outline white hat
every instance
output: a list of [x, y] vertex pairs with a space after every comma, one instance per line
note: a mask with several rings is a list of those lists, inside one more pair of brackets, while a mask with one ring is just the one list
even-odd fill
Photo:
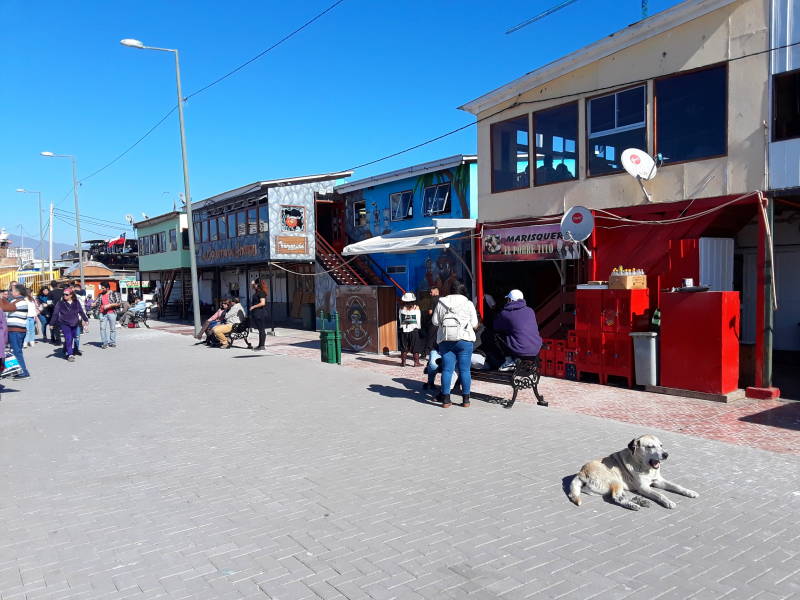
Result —
[[524, 296], [522, 292], [518, 289], [512, 289], [506, 296], [509, 300], [514, 301], [520, 300], [524, 299]]
[[416, 301], [416, 297], [414, 293], [410, 292], [405, 292], [407, 293], [404, 293], [401, 299], [402, 302], [414, 302]]

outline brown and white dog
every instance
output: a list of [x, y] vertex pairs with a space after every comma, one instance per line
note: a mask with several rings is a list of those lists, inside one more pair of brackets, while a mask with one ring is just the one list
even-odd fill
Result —
[[666, 480], [661, 476], [661, 463], [668, 458], [668, 453], [664, 451], [660, 440], [655, 435], [644, 435], [632, 440], [628, 445], [627, 449], [616, 452], [602, 459], [586, 463], [572, 480], [570, 486], [569, 499], [579, 507], [581, 503], [581, 492], [585, 486], [587, 492], [605, 496], [610, 495], [617, 504], [632, 510], [637, 510], [641, 507], [649, 507], [649, 502], [639, 497], [626, 494], [627, 491], [649, 498], [670, 509], [676, 506], [674, 502], [659, 492], [655, 488], [677, 493], [692, 498], [698, 497], [698, 493]]

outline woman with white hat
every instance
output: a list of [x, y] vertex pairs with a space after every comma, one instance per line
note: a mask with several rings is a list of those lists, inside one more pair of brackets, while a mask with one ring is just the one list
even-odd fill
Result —
[[405, 366], [406, 357], [411, 352], [414, 362], [414, 366], [421, 366], [419, 359], [422, 343], [420, 335], [421, 325], [421, 311], [419, 307], [416, 303], [416, 297], [414, 293], [410, 292], [405, 292], [401, 299], [403, 305], [399, 311], [399, 344], [401, 355], [401, 366]]

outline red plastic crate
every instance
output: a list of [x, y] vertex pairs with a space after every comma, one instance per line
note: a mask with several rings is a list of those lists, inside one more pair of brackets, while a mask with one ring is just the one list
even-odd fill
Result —
[[560, 378], [564, 378], [565, 376], [565, 363], [562, 361], [558, 361], [556, 362], [555, 371], [555, 377]]
[[570, 330], [567, 334], [566, 348], [569, 350], [573, 350], [577, 348], [577, 334], [575, 330]]
[[555, 361], [552, 359], [546, 359], [545, 364], [544, 375], [546, 376], [553, 377], [555, 374]]
[[554, 344], [555, 350], [555, 360], [563, 363], [566, 359], [566, 340], [555, 340]]

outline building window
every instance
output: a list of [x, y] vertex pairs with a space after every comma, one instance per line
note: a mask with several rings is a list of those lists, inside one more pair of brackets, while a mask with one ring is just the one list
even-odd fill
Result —
[[202, 238], [201, 237], [201, 224], [198, 222], [194, 222], [196, 223], [193, 223], [194, 234], [194, 238], [195, 244], [200, 243]]
[[424, 190], [423, 204], [425, 216], [436, 214], [450, 213], [450, 199], [451, 185], [450, 182], [427, 187]]
[[237, 234], [237, 228], [236, 213], [229, 213], [227, 216], [228, 238], [235, 238]]
[[800, 137], [800, 69], [773, 76], [773, 124], [772, 137], [773, 141], [781, 141]]
[[251, 208], [247, 210], [248, 224], [248, 234], [256, 234], [258, 230], [257, 213], [256, 208]]
[[184, 229], [181, 232], [182, 244], [182, 248], [185, 249], [189, 249], [189, 237], [188, 230]]
[[177, 246], [177, 232], [174, 228], [169, 230], [169, 237], [170, 251], [177, 251], [178, 247]]
[[237, 236], [245, 236], [247, 233], [247, 219], [246, 210], [242, 210], [237, 213]]
[[620, 158], [623, 151], [628, 148], [646, 149], [646, 86], [640, 86], [590, 100], [587, 104], [588, 122], [588, 166], [590, 175], [598, 175], [619, 172], [622, 168]]
[[529, 150], [529, 131], [528, 114], [491, 125], [490, 131], [491, 145], [492, 180], [492, 192], [498, 192], [529, 187], [530, 183]]
[[159, 243], [159, 252], [163, 253], [167, 251], [167, 242], [166, 231], [158, 233]]
[[393, 266], [388, 266], [386, 270], [388, 274], [403, 274], [407, 272], [407, 266], [403, 265], [397, 265]]
[[408, 219], [413, 217], [413, 191], [405, 191], [403, 192], [395, 193], [390, 195], [391, 215], [391, 220], [394, 221]]
[[259, 232], [268, 232], [269, 228], [269, 224], [268, 207], [266, 204], [263, 204], [258, 207], [259, 228]]
[[697, 160], [726, 154], [727, 136], [727, 69], [725, 65], [690, 73], [663, 78], [655, 81], [654, 93], [656, 121], [656, 152], [661, 154], [664, 163]]
[[218, 229], [218, 236], [221, 241], [227, 238], [227, 222], [226, 217], [224, 215], [217, 217]]
[[578, 106], [576, 102], [538, 112], [533, 115], [534, 123], [536, 158], [536, 167], [534, 173], [534, 185], [542, 185], [551, 183], [578, 179], [578, 156], [577, 145], [578, 123]]
[[149, 237], [147, 236], [143, 236], [145, 237], [140, 238], [140, 255], [148, 255], [149, 253]]
[[368, 225], [367, 221], [366, 200], [360, 200], [353, 202], [353, 225], [355, 228], [364, 227]]
[[208, 242], [210, 238], [209, 237], [209, 232], [208, 221], [203, 219], [202, 224], [201, 241], [204, 242]]
[[209, 221], [209, 241], [216, 241], [219, 239], [217, 225], [217, 219], [212, 217]]

